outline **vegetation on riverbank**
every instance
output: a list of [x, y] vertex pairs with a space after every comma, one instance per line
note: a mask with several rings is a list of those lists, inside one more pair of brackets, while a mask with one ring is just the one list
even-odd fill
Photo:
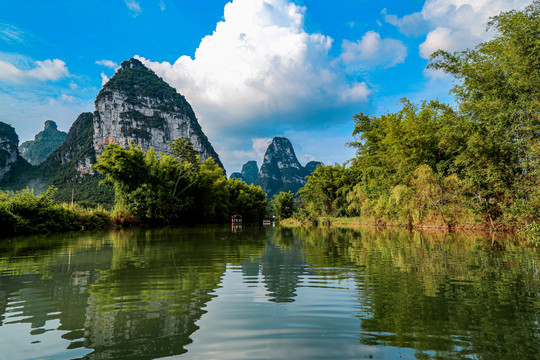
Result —
[[355, 115], [354, 140], [350, 144], [358, 154], [346, 164], [319, 166], [299, 193], [300, 201], [296, 217], [302, 221], [312, 222], [320, 218], [361, 216], [367, 222], [375, 224], [402, 224], [407, 226], [480, 227], [495, 229], [517, 229], [540, 221], [540, 145], [540, 75], [538, 63], [540, 56], [540, 1], [536, 1], [523, 11], [509, 11], [493, 18], [488, 26], [498, 34], [494, 39], [462, 52], [451, 53], [440, 51], [433, 54], [428, 69], [451, 75], [457, 79], [453, 90], [455, 106], [433, 101], [425, 101], [416, 106], [404, 98], [400, 111], [379, 116]]
[[52, 199], [56, 189], [52, 187], [40, 196], [36, 196], [32, 191], [28, 189], [16, 192], [6, 192], [0, 191], [0, 227], [2, 231], [1, 236], [6, 236], [24, 234], [61, 232], [79, 230], [85, 230], [106, 228], [115, 224], [116, 214], [102, 208], [89, 209], [76, 205], [61, 204]]
[[232, 214], [242, 214], [245, 222], [261, 221], [266, 214], [267, 200], [262, 189], [238, 180], [227, 180], [222, 168], [215, 164], [211, 158], [202, 163], [188, 138], [179, 138], [171, 142], [170, 155], [158, 154], [153, 150], [146, 152], [135, 146], [125, 149], [117, 145], [109, 145], [98, 159], [94, 168], [106, 177], [102, 183], [111, 185], [115, 191], [115, 204], [112, 210], [101, 208], [87, 209], [76, 204], [63, 204], [52, 199], [56, 190], [52, 187], [38, 197], [29, 189], [17, 192], [0, 192], [0, 227], [3, 231], [2, 236], [37, 233], [47, 233], [93, 229], [140, 224], [151, 224], [218, 223], [229, 222]]
[[128, 149], [112, 144], [107, 146], [104, 152], [98, 159], [94, 168], [105, 176], [103, 183], [111, 185], [115, 192], [115, 209], [126, 211], [143, 223], [157, 224], [194, 223], [220, 223], [230, 221], [231, 215], [242, 214], [245, 221], [262, 221], [266, 211], [267, 201], [264, 193], [260, 187], [247, 184], [238, 180], [228, 180], [225, 175], [223, 169], [210, 158], [201, 163], [200, 158], [188, 138], [184, 137], [171, 141], [169, 155], [159, 154], [152, 149], [146, 153], [133, 145]]

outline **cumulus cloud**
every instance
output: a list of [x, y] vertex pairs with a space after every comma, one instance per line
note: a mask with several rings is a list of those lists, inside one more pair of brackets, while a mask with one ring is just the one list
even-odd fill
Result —
[[60, 96], [60, 100], [64, 102], [71, 102], [71, 103], [75, 101], [77, 99], [73, 96], [65, 94], [63, 94]]
[[273, 138], [251, 138], [251, 148], [247, 148], [246, 150], [222, 151], [220, 156], [222, 161], [232, 172], [236, 171], [240, 171], [241, 166], [246, 162], [250, 160], [255, 160], [261, 167], [264, 155], [268, 146], [271, 142]]
[[458, 51], [473, 47], [480, 43], [491, 39], [494, 35], [493, 31], [486, 31], [486, 26], [490, 18], [504, 11], [515, 9], [520, 10], [530, 4], [530, 0], [426, 0], [421, 11], [410, 14], [400, 18], [395, 15], [389, 14], [385, 8], [382, 12], [386, 22], [395, 26], [405, 35], [416, 35], [426, 34], [426, 38], [419, 47], [419, 52], [421, 57], [428, 59], [433, 52], [440, 49], [448, 51]]
[[359, 40], [355, 42], [344, 40], [342, 46], [342, 51], [341, 60], [349, 67], [367, 69], [374, 66], [390, 67], [404, 62], [407, 55], [407, 48], [401, 41], [393, 39], [382, 39], [380, 35], [374, 31], [369, 31]]
[[95, 61], [95, 64], [100, 65], [114, 69], [118, 68], [118, 64], [117, 63], [110, 60], [102, 59], [104, 60]]
[[[341, 44], [335, 44], [332, 38], [323, 34], [307, 32], [304, 27], [305, 8], [289, 0], [232, 0], [225, 5], [223, 20], [218, 22], [213, 33], [203, 38], [193, 56], [181, 56], [173, 63], [156, 61], [137, 56], [142, 62], [185, 96], [194, 109], [205, 132], [209, 137], [226, 166], [246, 161], [249, 154], [256, 155], [248, 139], [273, 137], [290, 129], [327, 129], [350, 121], [352, 115], [370, 100], [371, 87], [361, 78], [362, 74], [377, 67], [386, 68], [403, 62], [407, 54], [407, 49], [400, 41], [384, 38], [375, 32], [369, 32], [359, 41], [352, 39]], [[341, 47], [343, 55], [331, 52], [333, 46]], [[243, 149], [242, 154], [230, 152], [230, 148]]]
[[0, 81], [15, 83], [21, 83], [29, 81], [55, 81], [61, 78], [69, 76], [69, 72], [64, 61], [57, 59], [52, 60], [36, 61], [34, 63], [35, 67], [28, 69], [21, 69], [14, 65], [8, 62], [0, 60]]
[[426, 40], [420, 46], [420, 53], [422, 57], [427, 58], [435, 51], [439, 49], [450, 51], [464, 50], [466, 48], [473, 47], [479, 43], [491, 39], [494, 35], [492, 31], [486, 31], [486, 25], [490, 17], [497, 15], [501, 12], [513, 9], [522, 9], [531, 2], [528, 0], [428, 0], [424, 5], [422, 12], [423, 18], [435, 28], [427, 34]]
[[134, 0], [125, 0], [125, 3], [128, 8], [131, 12], [133, 17], [137, 17], [142, 11], [142, 9], [138, 1]]
[[[305, 8], [286, 0], [234, 0], [225, 5], [223, 21], [217, 24], [214, 32], [202, 39], [194, 57], [181, 56], [173, 64], [166, 62], [155, 62], [141, 57], [137, 57], [186, 97], [195, 109], [206, 131], [211, 135], [242, 131], [246, 128], [266, 128], [269, 123], [275, 129], [282, 125], [286, 127], [308, 127], [331, 123], [334, 119], [323, 119], [319, 116], [312, 116], [323, 109], [352, 106], [367, 100], [371, 90], [363, 80], [355, 80], [344, 71], [342, 62], [336, 62], [329, 52], [333, 44], [333, 38], [319, 33], [309, 33], [304, 30], [304, 18]], [[385, 55], [389, 53], [395, 54], [396, 43], [379, 38], [379, 49]], [[355, 60], [369, 62], [364, 59], [356, 59], [351, 56], [347, 67], [352, 69]], [[377, 63], [377, 56], [369, 56], [370, 65]], [[384, 66], [388, 66], [391, 61], [384, 59]], [[390, 45], [392, 50], [386, 50], [385, 45]]]

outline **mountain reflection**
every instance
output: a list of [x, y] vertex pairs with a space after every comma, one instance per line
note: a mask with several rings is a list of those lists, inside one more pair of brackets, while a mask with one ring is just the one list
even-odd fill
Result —
[[[62, 324], [57, 328], [66, 332], [62, 337], [70, 342], [68, 349], [86, 348], [93, 350], [83, 358], [90, 359], [131, 358], [148, 359], [185, 353], [184, 345], [191, 343], [189, 336], [199, 328], [195, 323], [204, 313], [205, 304], [213, 298], [212, 293], [217, 287], [228, 263], [246, 261], [242, 257], [243, 253], [261, 253], [265, 242], [239, 239], [228, 235], [226, 231], [211, 229], [195, 236], [192, 229], [185, 229], [181, 234], [181, 242], [177, 242], [178, 230], [145, 230], [125, 231], [102, 235], [86, 236], [64, 247], [39, 251], [33, 257], [5, 258], [0, 261], [1, 276], [0, 291], [0, 327], [10, 321], [8, 309], [16, 303], [21, 312], [14, 321], [31, 324], [31, 329], [42, 329], [53, 314]], [[33, 273], [25, 274], [29, 269]]]

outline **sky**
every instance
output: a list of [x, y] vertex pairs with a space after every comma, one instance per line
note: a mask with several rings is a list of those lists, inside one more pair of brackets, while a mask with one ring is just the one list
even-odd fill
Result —
[[436, 99], [452, 103], [449, 93], [454, 80], [444, 74], [425, 69], [431, 53], [438, 49], [460, 51], [491, 39], [495, 34], [486, 28], [489, 18], [503, 11], [525, 8], [531, 1], [516, 0], [231, 0], [49, 0], [1, 0], [0, 5], [0, 120], [14, 126], [21, 141], [30, 140], [42, 129], [45, 120], [54, 120], [61, 130], [67, 131], [80, 112], [94, 111], [94, 100], [101, 87], [114, 73], [121, 62], [135, 56], [183, 95], [193, 107], [203, 129], [229, 173], [236, 171], [248, 160], [256, 160], [260, 167], [267, 145], [274, 136], [284, 136], [290, 139], [302, 164], [315, 159], [327, 164], [342, 163], [354, 157], [354, 150], [346, 145], [351, 140], [354, 126], [353, 115], [361, 113], [375, 116], [400, 110], [400, 99], [405, 97], [414, 102]]

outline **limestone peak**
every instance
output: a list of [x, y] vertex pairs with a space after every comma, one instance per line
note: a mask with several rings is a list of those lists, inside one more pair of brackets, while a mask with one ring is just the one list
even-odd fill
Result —
[[131, 59], [123, 61], [121, 64], [120, 68], [122, 69], [133, 68], [146, 68], [141, 61], [135, 58], [131, 58]]
[[170, 140], [185, 136], [190, 138], [195, 149], [200, 153], [202, 161], [212, 157], [216, 163], [223, 167], [216, 152], [203, 132], [192, 108], [185, 98], [150, 69], [137, 59], [132, 59], [122, 62], [121, 66], [103, 87], [96, 98], [95, 104], [96, 108], [93, 118], [93, 144], [96, 154], [100, 155], [107, 144], [113, 143], [128, 148], [132, 142], [146, 151], [151, 147], [158, 151], [167, 153]]

